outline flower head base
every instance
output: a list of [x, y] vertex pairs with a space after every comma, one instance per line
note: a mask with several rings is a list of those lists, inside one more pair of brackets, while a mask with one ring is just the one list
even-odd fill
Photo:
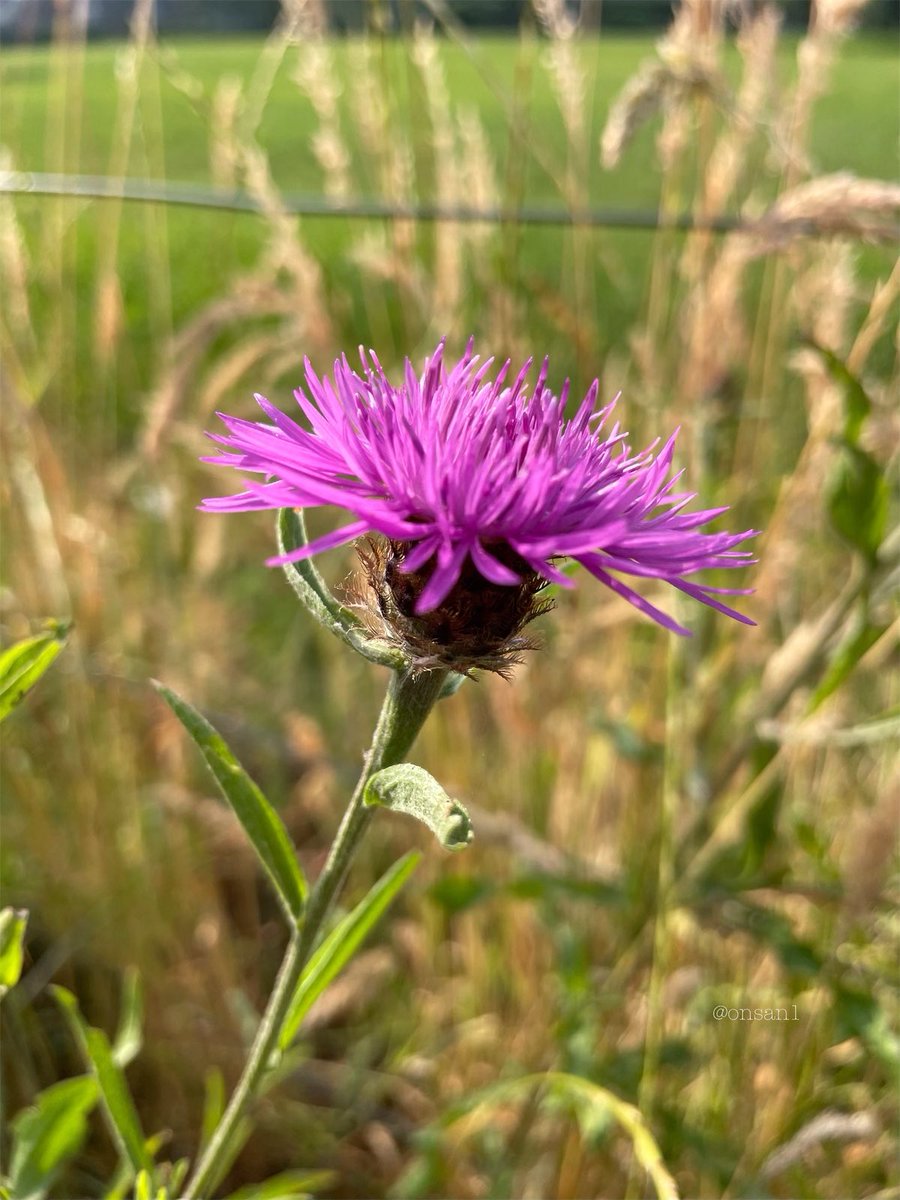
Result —
[[715, 597], [724, 594], [746, 594], [750, 589], [714, 588], [691, 580], [702, 569], [744, 567], [752, 555], [735, 548], [756, 532], [702, 533], [699, 528], [728, 510], [685, 511], [695, 494], [675, 491], [682, 473], [671, 471], [677, 430], [664, 444], [633, 455], [617, 422], [602, 436], [615, 402], [595, 411], [599, 385], [596, 380], [570, 420], [565, 417], [568, 381], [558, 396], [548, 389], [546, 359], [531, 390], [526, 386], [532, 359], [509, 381], [509, 362], [492, 376], [493, 359], [480, 365], [470, 342], [461, 360], [447, 368], [442, 341], [418, 377], [407, 359], [402, 384], [391, 385], [374, 353], [361, 354], [361, 373], [352, 369], [345, 356], [334, 364], [333, 377], [320, 380], [305, 360], [307, 390], [294, 393], [309, 426], [308, 430], [259, 396], [255, 398], [272, 424], [252, 422], [221, 414], [228, 436], [214, 438], [229, 450], [206, 460], [264, 478], [237, 495], [204, 501], [208, 512], [337, 505], [355, 514], [353, 522], [269, 563], [293, 561], [374, 532], [383, 535], [389, 545], [368, 557], [368, 575], [383, 618], [446, 666], [465, 659], [468, 667], [524, 648], [517, 634], [534, 613], [536, 595], [546, 583], [574, 586], [559, 561], [572, 558], [612, 590], [671, 631], [689, 633], [623, 582], [621, 574], [664, 581], [704, 604], [748, 624], [754, 623]]
[[526, 624], [553, 608], [553, 600], [538, 598], [548, 582], [525, 565], [503, 544], [491, 549], [522, 572], [520, 583], [509, 585], [493, 584], [468, 561], [463, 567], [459, 578], [440, 605], [425, 613], [417, 612], [417, 602], [427, 582], [426, 571], [403, 571], [410, 544], [371, 538], [357, 548], [364, 568], [365, 589], [350, 588], [351, 602], [362, 611], [366, 624], [377, 637], [399, 648], [416, 671], [445, 667], [466, 675], [475, 668], [506, 674], [520, 660], [523, 652], [536, 647], [535, 641], [521, 635]]

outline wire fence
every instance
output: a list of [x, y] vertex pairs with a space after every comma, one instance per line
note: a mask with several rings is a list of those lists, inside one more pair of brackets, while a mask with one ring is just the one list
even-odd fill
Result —
[[[569, 208], [527, 204], [513, 208], [446, 205], [428, 202], [400, 203], [373, 198], [357, 197], [340, 200], [315, 195], [286, 193], [279, 198], [283, 210], [293, 215], [320, 218], [387, 219], [458, 223], [511, 223], [540, 226], [580, 226], [628, 230], [701, 230], [723, 234], [753, 227], [750, 223], [730, 214], [700, 217], [690, 212], [668, 215], [656, 211], [601, 207]], [[0, 193], [158, 204], [261, 214], [264, 210], [254, 197], [245, 192], [216, 189], [189, 182], [89, 175], [8, 171], [0, 172]], [[813, 236], [817, 229], [810, 222], [807, 232]]]

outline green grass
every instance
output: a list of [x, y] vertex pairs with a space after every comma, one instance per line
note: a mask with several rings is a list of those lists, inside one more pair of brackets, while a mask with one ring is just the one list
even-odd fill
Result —
[[[883, 103], [896, 81], [895, 47], [888, 37], [867, 36], [848, 44], [834, 70], [831, 87], [818, 106], [812, 146], [820, 171], [849, 170], [864, 175], [889, 176], [894, 168], [900, 120], [894, 107]], [[554, 147], [561, 147], [563, 129], [544, 69], [534, 64], [525, 96], [516, 73], [517, 60], [534, 63], [535, 45], [520, 47], [512, 38], [476, 40], [472, 53], [452, 43], [441, 46], [451, 97], [477, 109], [498, 149], [509, 141], [503, 101], [517, 95], [543, 154], [564, 165]], [[130, 165], [131, 174], [208, 182], [208, 130], [203, 111], [218, 80], [229, 75], [249, 82], [262, 46], [259, 41], [230, 40], [203, 42], [187, 40], [163, 44], [163, 64], [175, 54], [178, 64], [202, 85], [205, 93], [194, 105], [173, 87], [163, 68], [160, 97], [165, 147], [164, 162], [144, 163], [136, 153]], [[50, 49], [42, 48], [5, 48], [0, 56], [0, 84], [4, 93], [3, 139], [21, 170], [54, 170], [45, 146], [48, 117], [56, 101]], [[270, 156], [275, 180], [285, 189], [320, 193], [322, 177], [307, 139], [316, 125], [311, 105], [291, 81], [289, 64], [279, 72], [267, 106], [259, 140]], [[117, 109], [116, 68], [125, 48], [115, 43], [89, 44], [84, 53], [84, 103], [77, 170], [102, 175], [108, 166], [110, 141]], [[577, 48], [588, 73], [588, 120], [593, 150], [611, 100], [642, 61], [652, 53], [652, 39], [607, 37]], [[651, 131], [647, 131], [617, 171], [603, 174], [592, 152], [591, 197], [594, 202], [640, 207], [655, 202], [657, 177]], [[387, 42], [382, 50], [398, 103], [397, 138], [413, 138], [416, 115], [410, 108], [409, 55], [404, 42]], [[529, 172], [525, 198], [532, 201], [560, 199], [554, 179], [536, 166]], [[796, 45], [786, 41], [780, 51], [781, 80], [786, 87], [793, 74]], [[333, 49], [343, 88], [347, 82], [346, 42], [335, 42]], [[365, 195], [377, 194], [371, 179], [360, 173], [358, 192]], [[729, 52], [728, 66], [736, 67], [737, 52]], [[152, 57], [146, 68], [148, 77], [156, 70]]]
[[[154, 374], [161, 324], [178, 326], [202, 304], [227, 290], [233, 277], [255, 263], [267, 235], [260, 217], [131, 204], [124, 206], [118, 262], [129, 333], [116, 364], [113, 409], [119, 436], [127, 439]], [[102, 175], [110, 169], [110, 148], [119, 102], [116, 78], [127, 50], [109, 43], [87, 46], [81, 67], [55, 62], [52, 49], [18, 48], [0, 54], [0, 84], [4, 100], [2, 138], [19, 170], [59, 170]], [[496, 38], [475, 41], [471, 51], [450, 43], [440, 46], [452, 103], [477, 110], [489, 137], [506, 201], [565, 206], [558, 181], [564, 176], [566, 138], [539, 43]], [[229, 75], [249, 82], [261, 49], [260, 41], [184, 41], [149, 55], [142, 72], [136, 127], [127, 169], [129, 175], [209, 183], [210, 106], [217, 81]], [[834, 74], [834, 87], [816, 111], [812, 149], [822, 171], [847, 170], [863, 175], [890, 176], [899, 124], [895, 108], [883, 102], [895, 83], [895, 59], [889, 39], [869, 37], [848, 47]], [[653, 211], [660, 187], [654, 145], [658, 119], [640, 131], [615, 171], [601, 170], [597, 144], [611, 99], [653, 48], [649, 39], [619, 37], [578, 45], [587, 80], [585, 200], [593, 205]], [[586, 379], [627, 334], [643, 301], [654, 238], [646, 232], [598, 231], [588, 236], [591, 264], [590, 312], [573, 316], [599, 331], [600, 340], [583, 369]], [[109, 205], [19, 198], [15, 205], [40, 268], [43, 221], [52, 209], [75, 221], [72, 253], [73, 291], [77, 298], [75, 369], [66, 385], [65, 403], [88, 421], [97, 401], [88, 367], [96, 252], [108, 229]], [[284, 191], [319, 195], [324, 181], [309, 142], [317, 121], [311, 105], [290, 78], [290, 53], [274, 84], [258, 134], [277, 184]], [[500, 269], [525, 292], [533, 326], [550, 350], [566, 348], [533, 301], [538, 289], [574, 305], [568, 282], [581, 250], [567, 229], [535, 228], [520, 232]], [[349, 245], [367, 228], [380, 228], [383, 223], [309, 218], [302, 223], [306, 245], [323, 267], [327, 284], [345, 311], [341, 340], [384, 343], [359, 302], [358, 284], [344, 262]], [[405, 42], [391, 39], [379, 51], [391, 101], [393, 136], [417, 148], [415, 190], [421, 200], [432, 199], [434, 170], [419, 89]], [[354, 158], [353, 189], [357, 195], [378, 197], [379, 187], [347, 110], [347, 43], [331, 47], [343, 90], [344, 132]], [[889, 255], [865, 250], [860, 268], [867, 279], [883, 275]], [[202, 90], [190, 101], [172, 84], [176, 62]], [[785, 42], [778, 60], [784, 88], [792, 77], [796, 46]], [[154, 279], [162, 261], [172, 276], [171, 293], [154, 297]], [[469, 297], [470, 329], [478, 332], [480, 304], [491, 303], [487, 295]], [[521, 112], [521, 136], [512, 136], [510, 109]], [[429, 254], [430, 230], [419, 232], [423, 253]], [[737, 52], [730, 48], [725, 62], [733, 75]], [[394, 312], [394, 334], [406, 319]], [[65, 119], [63, 150], [55, 149]], [[40, 289], [34, 303], [40, 320]]]

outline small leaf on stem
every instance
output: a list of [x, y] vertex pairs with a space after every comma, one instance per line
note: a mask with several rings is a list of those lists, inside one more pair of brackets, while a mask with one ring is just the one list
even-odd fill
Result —
[[419, 766], [404, 763], [385, 768], [375, 773], [368, 781], [365, 788], [364, 801], [367, 806], [378, 805], [416, 818], [429, 828], [444, 848], [453, 851], [464, 849], [473, 839], [474, 833], [468, 813], [458, 801], [454, 801], [431, 775]]

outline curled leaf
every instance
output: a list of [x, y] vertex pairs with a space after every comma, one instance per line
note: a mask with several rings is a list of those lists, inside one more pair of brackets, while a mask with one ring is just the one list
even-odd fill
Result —
[[444, 848], [453, 851], [461, 850], [473, 840], [474, 833], [469, 815], [464, 807], [448, 795], [437, 781], [420, 766], [404, 763], [382, 769], [374, 774], [365, 785], [364, 801], [367, 806], [378, 805], [416, 818], [429, 828]]

